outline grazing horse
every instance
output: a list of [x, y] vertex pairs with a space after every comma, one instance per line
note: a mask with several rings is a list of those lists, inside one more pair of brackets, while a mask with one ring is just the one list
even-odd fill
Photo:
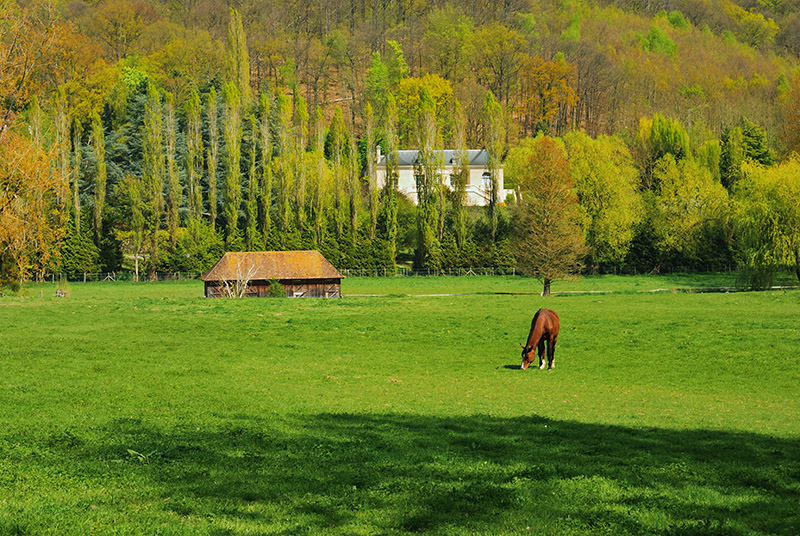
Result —
[[526, 345], [522, 345], [522, 362], [521, 367], [523, 370], [527, 369], [533, 358], [534, 349], [538, 347], [539, 369], [544, 369], [545, 365], [543, 358], [545, 347], [545, 341], [547, 344], [547, 364], [550, 369], [554, 368], [554, 353], [557, 337], [560, 327], [560, 323], [558, 315], [553, 311], [549, 309], [539, 309], [534, 316], [531, 325], [531, 330]]

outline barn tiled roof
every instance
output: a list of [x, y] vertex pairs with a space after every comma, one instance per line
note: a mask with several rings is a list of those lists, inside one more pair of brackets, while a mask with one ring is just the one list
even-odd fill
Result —
[[228, 252], [204, 275], [199, 278], [204, 281], [234, 281], [246, 275], [250, 280], [289, 279], [335, 279], [344, 277], [316, 250], [304, 251], [273, 251], [251, 252]]

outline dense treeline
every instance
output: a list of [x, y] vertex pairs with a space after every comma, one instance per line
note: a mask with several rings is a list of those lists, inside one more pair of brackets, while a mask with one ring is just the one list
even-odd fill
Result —
[[[548, 282], [576, 269], [705, 269], [736, 264], [747, 266], [753, 282], [765, 285], [778, 265], [800, 266], [800, 163], [792, 154], [800, 149], [800, 12], [792, 2], [689, 1], [591, 3], [578, 1], [444, 2], [239, 2], [233, 10], [225, 2], [109, 0], [98, 3], [0, 0], [0, 161], [0, 270], [6, 283], [50, 271], [155, 270], [204, 270], [226, 250], [316, 248], [339, 267], [389, 267], [411, 258], [418, 267], [519, 266]], [[490, 155], [491, 199], [487, 209], [463, 206], [463, 161], [445, 188], [435, 150], [485, 148]], [[396, 191], [395, 149], [420, 148], [415, 205]], [[504, 160], [506, 186], [517, 188], [517, 199], [497, 199], [497, 171]], [[387, 184], [378, 186], [373, 156], [378, 146], [387, 157]], [[571, 247], [549, 251], [554, 236]]]

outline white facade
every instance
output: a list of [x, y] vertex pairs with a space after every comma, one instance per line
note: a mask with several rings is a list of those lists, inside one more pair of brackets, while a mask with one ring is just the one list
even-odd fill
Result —
[[[490, 200], [491, 192], [491, 184], [487, 166], [488, 156], [485, 150], [469, 150], [469, 178], [466, 187], [467, 205], [480, 206], [487, 206]], [[418, 198], [414, 173], [414, 165], [419, 151], [413, 150], [398, 151], [398, 190], [409, 198], [413, 203], [418, 204]], [[443, 165], [440, 172], [445, 185], [452, 190], [452, 175], [454, 171], [454, 161], [455, 151], [451, 150], [439, 151]], [[385, 184], [386, 170], [386, 162], [385, 155], [381, 155], [379, 150], [376, 170], [378, 187], [382, 188]], [[498, 171], [498, 203], [504, 203], [508, 195], [515, 192], [504, 188], [503, 172], [502, 165]]]

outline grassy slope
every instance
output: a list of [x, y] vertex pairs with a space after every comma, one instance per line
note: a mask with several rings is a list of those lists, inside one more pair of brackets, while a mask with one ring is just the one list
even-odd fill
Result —
[[[28, 297], [0, 299], [0, 533], [118, 533], [285, 534], [462, 533], [617, 534], [796, 534], [800, 529], [796, 505], [800, 496], [800, 329], [800, 292], [713, 294], [614, 294], [559, 297], [475, 295], [446, 297], [349, 298], [342, 300], [204, 300], [198, 282], [152, 284], [72, 284], [69, 299], [50, 298], [53, 288], [32, 289]], [[345, 293], [368, 288], [384, 294], [521, 290], [532, 282], [516, 278], [398, 280], [345, 280]], [[542, 305], [558, 310], [563, 323], [554, 371], [518, 371], [519, 351], [533, 312]], [[577, 287], [624, 285], [621, 279], [574, 282]], [[645, 287], [653, 280], [633, 279], [628, 283]]]

